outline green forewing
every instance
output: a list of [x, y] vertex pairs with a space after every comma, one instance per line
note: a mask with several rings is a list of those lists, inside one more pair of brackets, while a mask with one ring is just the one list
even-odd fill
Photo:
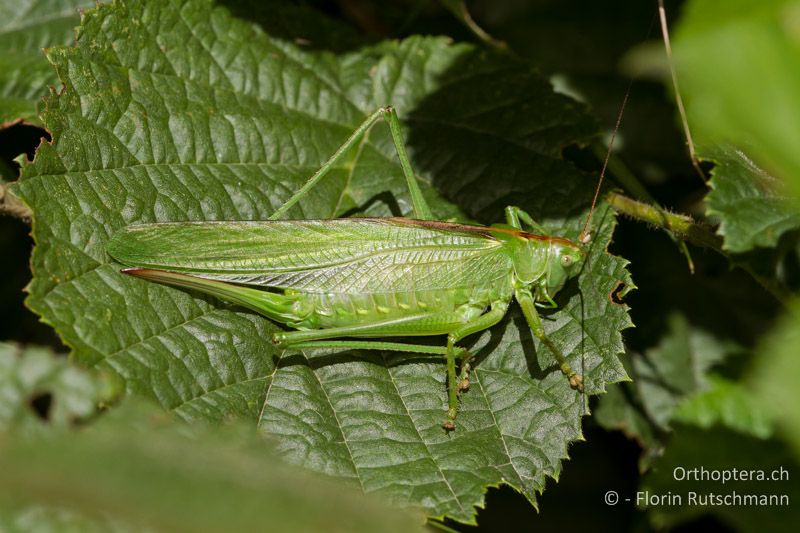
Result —
[[426, 227], [393, 219], [355, 219], [145, 224], [124, 228], [113, 237], [106, 249], [113, 258], [127, 265], [192, 274], [206, 278], [243, 284], [329, 293], [372, 293], [411, 290], [418, 291], [488, 286], [511, 273], [511, 261], [501, 242], [485, 234]]

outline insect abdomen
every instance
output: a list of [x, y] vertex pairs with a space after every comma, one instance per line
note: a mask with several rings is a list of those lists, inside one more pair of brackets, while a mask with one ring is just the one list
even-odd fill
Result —
[[482, 314], [491, 302], [500, 299], [510, 299], [510, 288], [493, 287], [489, 288], [455, 289], [430, 291], [362, 294], [336, 293], [332, 294], [310, 293], [288, 290], [284, 294], [285, 299], [292, 300], [293, 320], [286, 320], [285, 313], [280, 321], [295, 329], [320, 329], [367, 324], [420, 313], [452, 314], [455, 321], [466, 322]]

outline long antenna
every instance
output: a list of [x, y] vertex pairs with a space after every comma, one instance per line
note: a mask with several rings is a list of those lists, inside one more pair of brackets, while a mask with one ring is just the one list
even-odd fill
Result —
[[663, 0], [658, 0], [659, 5], [658, 10], [661, 30], [666, 53], [670, 70], [677, 107], [679, 111], [691, 161], [693, 166], [705, 184], [706, 178], [700, 166], [691, 134], [685, 109], [679, 88], [677, 72], [673, 58], [668, 29], [665, 8]]
[[610, 159], [613, 147], [624, 113], [628, 101], [634, 79], [630, 79], [626, 92], [619, 110], [609, 143], [591, 205], [585, 224], [579, 236], [579, 241], [584, 244], [588, 243], [592, 236], [588, 232], [591, 221], [599, 196]]

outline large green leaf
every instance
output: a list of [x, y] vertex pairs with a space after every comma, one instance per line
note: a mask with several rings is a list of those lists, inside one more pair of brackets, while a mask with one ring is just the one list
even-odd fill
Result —
[[[713, 366], [732, 354], [742, 350], [735, 343], [722, 341], [709, 333], [691, 325], [683, 315], [675, 313], [667, 317], [668, 329], [657, 345], [643, 353], [631, 353], [628, 368], [634, 383], [625, 383], [614, 386], [607, 395], [601, 398], [597, 411], [597, 418], [600, 424], [609, 429], [622, 429], [629, 437], [638, 439], [644, 450], [640, 465], [644, 470], [652, 459], [663, 452], [665, 438], [670, 431], [676, 410], [688, 399], [707, 392], [716, 378], [709, 373]], [[707, 404], [698, 403], [696, 408], [708, 407]]]
[[346, 490], [329, 480], [293, 469], [277, 460], [267, 444], [250, 428], [235, 427], [210, 428], [198, 423], [191, 426], [178, 422], [151, 406], [127, 405], [80, 432], [53, 431], [28, 439], [14, 433], [0, 434], [0, 526], [27, 531], [230, 531], [323, 532], [421, 531], [425, 520], [421, 512], [395, 510], [377, 498], [364, 496], [356, 490]]
[[800, 347], [800, 304], [795, 300], [790, 310], [775, 329], [765, 340], [758, 352], [753, 368], [751, 379], [753, 394], [760, 401], [779, 423], [789, 442], [794, 446], [795, 456], [800, 458], [800, 405], [797, 401], [797, 394], [794, 384], [800, 376], [800, 359], [797, 354]]
[[703, 148], [701, 153], [705, 159], [716, 162], [709, 185], [711, 189], [706, 198], [708, 214], [718, 217], [720, 224], [718, 232], [724, 239], [724, 248], [735, 253], [750, 251], [756, 247], [774, 247], [783, 233], [800, 227], [800, 198], [791, 195], [786, 184], [759, 167], [745, 152], [727, 144], [721, 144], [711, 148]]
[[709, 213], [719, 217], [725, 248], [733, 252], [746, 252], [757, 246], [774, 246], [783, 232], [800, 228], [800, 195], [790, 194], [777, 178], [790, 179], [800, 173], [800, 158], [796, 149], [800, 138], [800, 76], [800, 47], [797, 38], [800, 3], [796, 0], [771, 0], [759, 2], [740, 0], [721, 3], [710, 0], [692, 0], [688, 4], [675, 36], [675, 54], [679, 78], [689, 114], [689, 123], [698, 142], [698, 156], [717, 164], [710, 183], [712, 190], [708, 198]]
[[673, 421], [693, 424], [703, 428], [710, 428], [717, 424], [721, 424], [740, 433], [766, 439], [772, 435], [772, 425], [765, 408], [760, 401], [754, 398], [750, 391], [741, 384], [720, 376], [710, 375], [708, 379], [710, 383], [709, 388], [688, 397], [678, 405], [673, 414]]
[[785, 178], [800, 173], [800, 160], [796, 148], [800, 140], [800, 105], [797, 97], [800, 92], [800, 43], [797, 39], [799, 4], [798, 0], [765, 0], [758, 2], [735, 0], [722, 3], [711, 0], [692, 0], [687, 5], [675, 34], [675, 56], [680, 81], [690, 111], [691, 125], [703, 141], [710, 139], [730, 142], [752, 153], [755, 160], [770, 173]]
[[47, 93], [47, 87], [57, 85], [57, 77], [41, 50], [46, 47], [72, 42], [75, 27], [79, 24], [79, 9], [96, 5], [95, 0], [26, 0], [22, 1], [2, 0], [0, 4], [0, 124], [12, 122], [19, 119], [37, 123], [42, 100]]
[[[412, 160], [435, 212], [443, 218], [459, 214], [457, 208], [439, 198], [433, 186], [481, 221], [501, 221], [503, 205], [514, 202], [529, 210], [553, 233], [575, 239], [583, 222], [595, 181], [560, 158], [563, 147], [586, 140], [596, 129], [578, 105], [559, 95], [525, 63], [436, 37], [384, 43], [343, 55], [303, 51], [241, 22], [203, 0], [176, 3], [118, 3], [86, 12], [76, 48], [55, 48], [48, 54], [67, 89], [50, 100], [45, 120], [55, 142], [42, 147], [15, 190], [35, 211], [33, 273], [28, 305], [54, 326], [79, 360], [118, 372], [131, 392], [148, 395], [186, 419], [247, 418], [272, 437], [289, 460], [350, 481], [367, 492], [380, 492], [400, 503], [423, 506], [429, 513], [471, 522], [487, 486], [507, 482], [533, 500], [548, 475], [557, 477], [569, 443], [578, 438], [587, 399], [569, 388], [548, 350], [539, 346], [516, 314], [475, 341], [478, 359], [471, 390], [463, 395], [457, 430], [448, 435], [440, 427], [446, 403], [443, 366], [439, 361], [376, 353], [281, 353], [268, 340], [277, 327], [262, 317], [217, 301], [120, 275], [104, 250], [108, 238], [119, 228], [135, 222], [265, 218], [302, 183], [373, 109], [390, 102], [404, 121]], [[632, 287], [623, 260], [605, 253], [615, 223], [604, 207], [594, 216], [595, 240], [583, 274], [556, 297], [562, 308], [545, 316], [545, 329], [585, 375], [588, 395], [626, 377], [616, 356], [622, 349], [619, 331], [631, 324], [625, 308], [607, 296], [621, 284]], [[298, 218], [331, 217], [359, 208], [372, 215], [389, 214], [388, 204], [407, 214], [410, 206], [388, 131], [380, 124], [291, 215]]]

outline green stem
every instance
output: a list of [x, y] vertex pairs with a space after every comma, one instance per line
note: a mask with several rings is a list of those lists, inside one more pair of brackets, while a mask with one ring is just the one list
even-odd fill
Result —
[[646, 222], [672, 233], [678, 238], [699, 246], [709, 248], [724, 256], [733, 264], [747, 273], [776, 299], [785, 305], [789, 306], [789, 299], [786, 295], [787, 291], [773, 280], [757, 273], [748, 265], [738, 261], [723, 250], [721, 238], [713, 232], [709, 226], [697, 222], [688, 216], [668, 212], [664, 209], [638, 201], [612, 191], [606, 195], [605, 200], [618, 212], [629, 217]]
[[442, 4], [471, 32], [481, 41], [490, 47], [500, 52], [509, 53], [510, 51], [507, 43], [494, 37], [478, 25], [471, 15], [464, 0], [442, 0]]
[[[608, 161], [608, 169], [616, 182], [627, 192], [633, 196], [638, 200], [652, 204], [659, 209], [663, 209], [649, 192], [645, 186], [627, 166], [621, 158], [617, 157], [612, 154]], [[694, 262], [684, 240], [679, 239], [671, 233], [670, 236], [686, 259], [688, 268], [693, 275], [694, 272]], [[592, 148], [597, 157], [602, 161], [606, 154], [607, 149], [601, 143], [597, 142], [593, 144]]]
[[662, 208], [632, 199], [612, 191], [607, 194], [605, 199], [614, 209], [620, 213], [651, 224], [671, 232], [680, 238], [688, 241], [693, 244], [713, 249], [725, 255], [722, 249], [722, 239], [713, 232], [710, 227], [696, 222], [689, 216], [672, 213]]

